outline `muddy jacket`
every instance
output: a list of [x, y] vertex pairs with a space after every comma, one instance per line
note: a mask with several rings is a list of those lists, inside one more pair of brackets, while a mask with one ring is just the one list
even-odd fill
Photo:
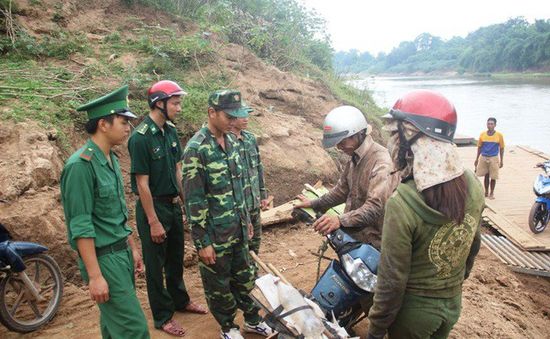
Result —
[[246, 228], [250, 220], [246, 210], [242, 185], [242, 176], [243, 168], [238, 151], [238, 144], [233, 136], [229, 134], [225, 135], [225, 152], [221, 147], [207, 127], [203, 127], [190, 139], [186, 147], [183, 158], [183, 186], [187, 216], [195, 246], [199, 249], [209, 246], [213, 243], [222, 244], [235, 239], [246, 239]]
[[242, 137], [237, 139], [239, 143], [239, 152], [244, 163], [243, 176], [244, 194], [248, 211], [256, 211], [260, 209], [260, 201], [267, 198], [267, 193], [264, 182], [263, 167], [261, 162], [259, 150], [256, 138], [253, 134], [247, 131], [242, 131], [241, 134]]
[[336, 186], [320, 198], [312, 201], [314, 209], [322, 211], [345, 202], [345, 213], [339, 217], [341, 224], [345, 231], [357, 240], [371, 244], [379, 249], [380, 245], [385, 203], [398, 182], [396, 177], [390, 174], [393, 166], [387, 149], [374, 142], [371, 136], [367, 136], [346, 166]]
[[413, 179], [399, 185], [395, 193], [388, 199], [385, 216], [381, 258], [378, 268], [378, 283], [375, 291], [374, 302], [369, 314], [369, 334], [375, 337], [382, 337], [395, 318], [400, 308], [404, 295], [408, 294], [433, 298], [452, 298], [461, 293], [463, 280], [468, 276], [480, 246], [480, 223], [484, 202], [482, 187], [471, 171], [465, 171], [468, 188], [465, 219], [459, 226], [440, 213], [426, 205], [422, 196], [416, 189]]

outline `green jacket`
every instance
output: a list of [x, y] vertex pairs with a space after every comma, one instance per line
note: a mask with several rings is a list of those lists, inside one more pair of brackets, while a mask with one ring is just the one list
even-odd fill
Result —
[[465, 174], [468, 187], [465, 220], [459, 226], [437, 211], [430, 208], [416, 188], [413, 179], [399, 185], [387, 202], [382, 237], [382, 249], [378, 272], [378, 282], [375, 292], [374, 303], [369, 313], [369, 335], [382, 336], [394, 320], [401, 306], [404, 294], [408, 294], [436, 298], [451, 298], [461, 293], [463, 280], [468, 276], [480, 246], [480, 222], [484, 204], [483, 188], [471, 171], [467, 170]]
[[225, 134], [225, 152], [221, 147], [207, 127], [203, 127], [190, 139], [184, 151], [183, 162], [183, 186], [186, 210], [193, 240], [197, 249], [207, 247], [213, 243], [221, 244], [239, 239], [247, 240], [247, 225], [251, 222], [246, 208], [242, 184], [243, 167], [238, 151], [239, 144], [231, 134]]
[[137, 184], [135, 175], [149, 175], [149, 185], [152, 196], [175, 196], [179, 194], [179, 189], [176, 174], [176, 164], [182, 159], [182, 152], [176, 128], [170, 121], [167, 121], [161, 130], [148, 115], [143, 121], [133, 132], [128, 141], [128, 148], [131, 158], [131, 185], [133, 193], [138, 194]]
[[114, 153], [110, 153], [112, 167], [104, 154], [90, 138], [85, 145], [69, 157], [62, 172], [60, 183], [62, 201], [68, 233], [68, 239], [72, 248], [76, 250], [76, 240], [80, 238], [94, 238], [96, 247], [101, 247], [112, 244], [127, 237], [131, 233], [131, 229], [127, 226], [128, 213], [124, 193], [123, 181], [118, 160]]
[[239, 145], [239, 153], [244, 163], [243, 176], [243, 185], [247, 208], [249, 212], [259, 210], [261, 206], [260, 201], [267, 198], [267, 193], [264, 182], [263, 166], [260, 157], [259, 149], [255, 135], [247, 131], [241, 131], [241, 138], [237, 138]]

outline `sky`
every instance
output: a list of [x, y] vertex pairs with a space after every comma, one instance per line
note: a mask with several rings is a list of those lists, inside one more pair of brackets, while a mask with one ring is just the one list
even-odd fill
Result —
[[389, 52], [401, 42], [414, 40], [419, 34], [426, 32], [447, 40], [455, 36], [463, 37], [481, 27], [504, 22], [513, 17], [522, 16], [530, 22], [536, 19], [550, 19], [550, 0], [502, 0], [498, 1], [484, 0], [332, 0], [299, 0], [308, 8], [313, 9], [327, 20], [328, 31], [331, 37], [333, 46], [336, 51], [356, 49], [362, 52], [367, 51], [375, 56], [380, 52]]

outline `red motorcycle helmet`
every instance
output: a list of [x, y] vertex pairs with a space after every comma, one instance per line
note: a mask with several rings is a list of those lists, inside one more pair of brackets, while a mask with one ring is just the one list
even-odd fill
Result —
[[183, 96], [188, 94], [175, 82], [168, 80], [163, 80], [154, 84], [149, 88], [148, 93], [148, 103], [150, 108], [154, 107], [156, 102], [169, 99], [174, 96]]
[[455, 134], [457, 122], [457, 115], [454, 105], [439, 93], [427, 90], [415, 90], [398, 99], [388, 114], [383, 117], [409, 122], [419, 129], [423, 133], [431, 137], [442, 141], [451, 143]]

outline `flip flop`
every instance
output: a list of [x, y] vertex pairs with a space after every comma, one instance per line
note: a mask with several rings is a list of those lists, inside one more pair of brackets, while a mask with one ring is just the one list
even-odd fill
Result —
[[192, 301], [190, 301], [187, 305], [182, 311], [184, 312], [200, 314], [208, 314], [208, 309], [201, 305]]
[[173, 336], [180, 337], [184, 337], [186, 333], [186, 332], [177, 322], [172, 319], [171, 319], [161, 326], [161, 330]]

